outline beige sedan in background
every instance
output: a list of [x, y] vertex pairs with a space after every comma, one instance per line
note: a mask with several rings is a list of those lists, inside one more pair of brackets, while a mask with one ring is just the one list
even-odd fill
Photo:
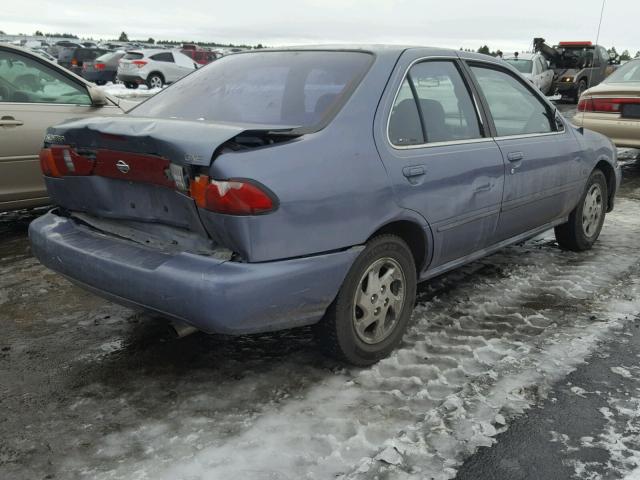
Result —
[[580, 98], [578, 105], [578, 111], [573, 120], [573, 124], [599, 132], [611, 138], [618, 147], [640, 148], [640, 59], [630, 61], [619, 68], [600, 84], [585, 91]]
[[34, 207], [46, 205], [48, 200], [39, 164], [39, 155], [47, 128], [69, 118], [97, 115], [111, 115], [124, 113], [116, 100], [106, 96], [89, 83], [58, 65], [26, 49], [0, 44], [0, 211]]

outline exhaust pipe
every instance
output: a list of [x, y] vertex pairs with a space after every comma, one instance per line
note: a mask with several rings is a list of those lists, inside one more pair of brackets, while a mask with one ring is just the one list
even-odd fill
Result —
[[177, 338], [182, 338], [197, 332], [200, 331], [196, 328], [186, 323], [178, 321], [171, 321], [169, 326], [171, 330]]

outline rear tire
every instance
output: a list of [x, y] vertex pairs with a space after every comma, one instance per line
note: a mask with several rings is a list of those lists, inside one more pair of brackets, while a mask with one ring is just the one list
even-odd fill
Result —
[[592, 248], [600, 233], [603, 225], [607, 209], [608, 194], [606, 178], [601, 170], [597, 169], [592, 172], [584, 192], [577, 206], [571, 213], [567, 223], [555, 227], [555, 234], [557, 242], [562, 249], [574, 251], [584, 251]]
[[153, 74], [149, 75], [146, 82], [149, 89], [158, 88], [162, 88], [164, 85], [164, 81], [163, 76], [157, 73], [151, 73]]
[[416, 294], [417, 276], [413, 255], [405, 242], [395, 235], [381, 235], [369, 241], [366, 247], [353, 264], [344, 281], [335, 300], [328, 309], [324, 317], [314, 328], [314, 333], [321, 349], [329, 355], [357, 366], [368, 366], [389, 355], [399, 344], [405, 331], [413, 309]]
[[125, 82], [124, 84], [127, 89], [136, 89], [138, 88], [138, 84], [130, 82]]

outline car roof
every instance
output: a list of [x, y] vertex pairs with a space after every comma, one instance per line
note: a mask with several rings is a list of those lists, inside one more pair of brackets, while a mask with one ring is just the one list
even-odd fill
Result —
[[[526, 60], [532, 60], [538, 56], [539, 56], [539, 54], [533, 53], [522, 53], [517, 56], [517, 59]], [[508, 55], [504, 56], [504, 60], [511, 59], [516, 59], [515, 53], [514, 55]]]
[[158, 53], [170, 52], [172, 53], [178, 49], [164, 49], [166, 48], [159, 49], [155, 48], [157, 49], [135, 49], [127, 50], [127, 53], [134, 53], [141, 54], [148, 57], [149, 56], [154, 55]]

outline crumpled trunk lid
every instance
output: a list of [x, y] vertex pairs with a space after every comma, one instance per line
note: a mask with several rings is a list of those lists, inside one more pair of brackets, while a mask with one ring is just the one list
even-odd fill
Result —
[[[161, 119], [127, 116], [71, 120], [48, 130], [44, 143], [62, 164], [63, 175], [45, 177], [48, 191], [53, 203], [71, 213], [79, 212], [100, 218], [122, 220], [122, 229], [131, 221], [165, 225], [186, 230], [208, 238], [208, 234], [202, 224], [197, 207], [190, 194], [190, 181], [201, 174], [207, 175], [217, 150], [244, 132], [281, 130], [282, 127], [271, 128], [267, 126], [220, 124], [172, 119]], [[113, 223], [96, 223], [92, 227], [106, 228]], [[121, 229], [117, 234], [126, 238]]]
[[248, 129], [247, 126], [231, 124], [217, 124], [170, 119], [160, 119], [130, 116], [108, 116], [73, 120], [49, 129], [44, 143], [64, 144], [86, 149], [93, 148], [101, 148], [119, 151], [157, 155], [179, 165], [190, 165], [209, 166], [215, 151], [220, 145]]

